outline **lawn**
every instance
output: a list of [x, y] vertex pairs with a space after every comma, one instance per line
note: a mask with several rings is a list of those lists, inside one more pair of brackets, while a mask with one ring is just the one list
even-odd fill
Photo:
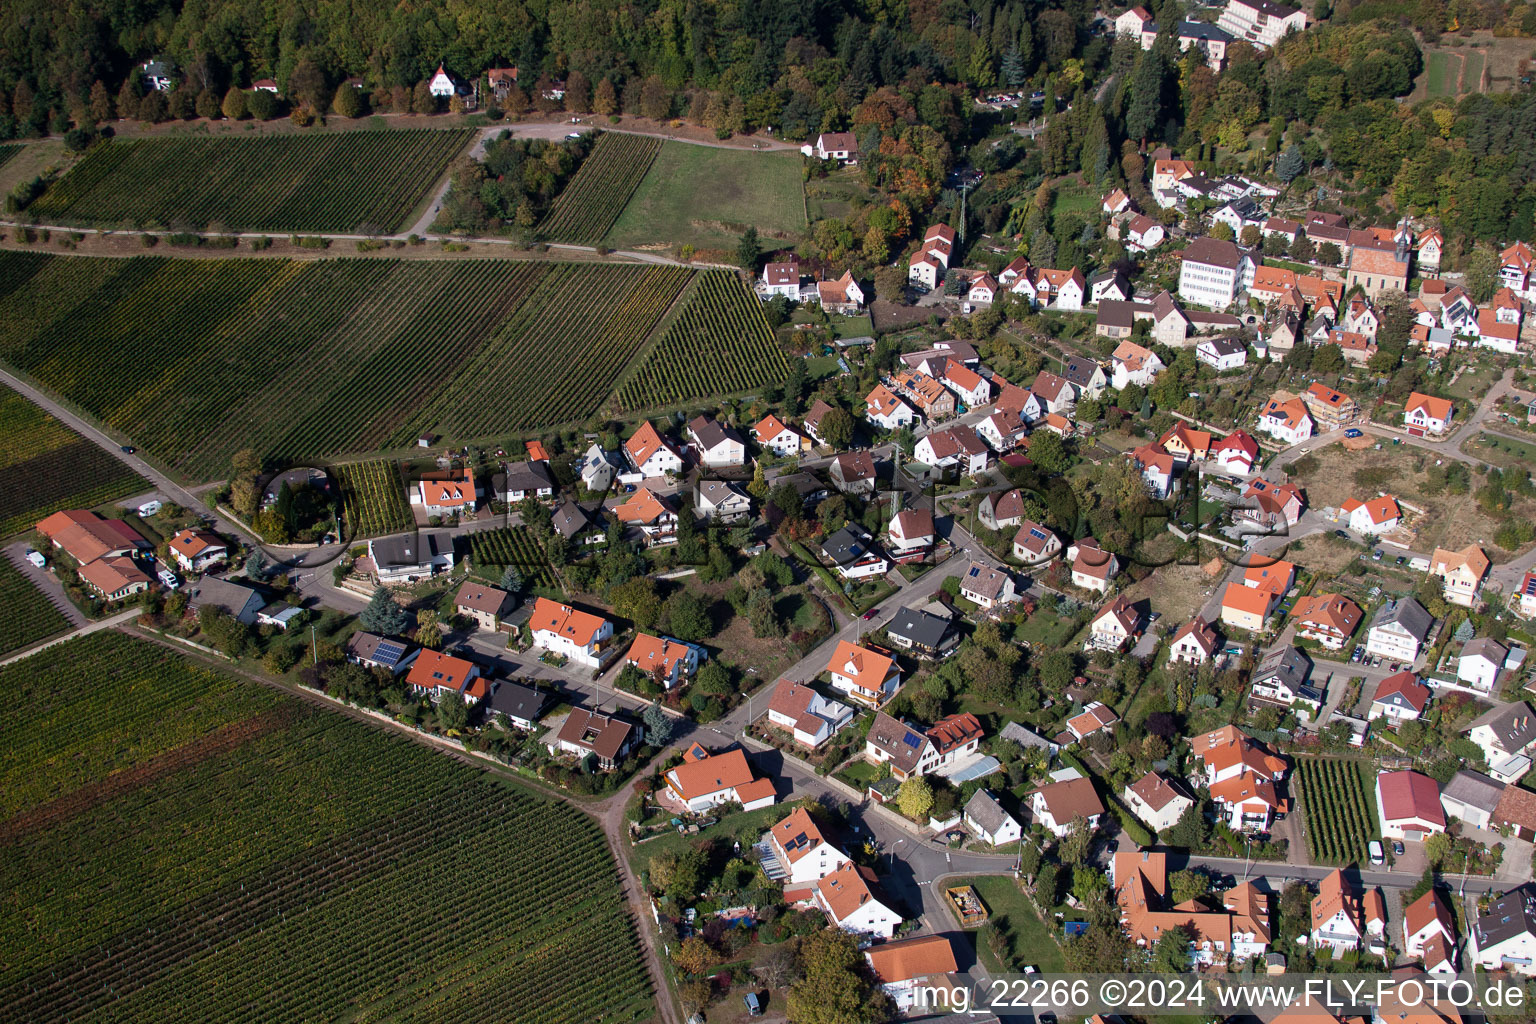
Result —
[[834, 777], [863, 793], [868, 786], [879, 779], [884, 775], [883, 767], [874, 765], [866, 761], [860, 760], [852, 763], [836, 773]]
[[1075, 619], [1057, 615], [1045, 609], [1039, 609], [1016, 631], [1014, 640], [1028, 642], [1032, 648], [1040, 648], [1044, 650], [1053, 650], [1062, 646], [1076, 630]]
[[1502, 433], [1485, 431], [1463, 442], [1462, 449], [1466, 454], [1504, 469], [1529, 469], [1536, 464], [1536, 444], [1518, 439]]
[[[9, 1019], [39, 1022], [99, 1020], [269, 1020], [404, 1019], [504, 1020], [514, 1004], [519, 1022], [650, 1020], [655, 1008], [634, 925], [619, 889], [615, 864], [596, 822], [567, 804], [547, 799], [395, 734], [197, 664], [156, 644], [105, 631], [49, 650], [0, 671], [9, 700], [0, 712], [0, 729], [10, 740], [0, 758], [6, 854], [0, 866], [9, 912], [0, 918], [0, 993]], [[444, 878], [475, 879], [471, 897], [445, 902]], [[366, 951], [319, 971], [317, 957], [327, 950]]]
[[656, 156], [630, 200], [606, 236], [604, 244], [617, 249], [662, 244], [691, 244], [699, 248], [733, 249], [746, 227], [754, 226], [769, 247], [777, 240], [795, 240], [807, 229], [802, 181], [802, 158], [796, 153], [723, 149], [668, 140]]
[[1474, 50], [1466, 53], [1464, 58], [1465, 64], [1462, 73], [1460, 91], [1467, 93], [1480, 92], [1481, 79], [1486, 61], [1484, 53]]
[[1093, 213], [1101, 202], [1099, 195], [1076, 179], [1072, 178], [1058, 182], [1054, 190], [1052, 198], [1051, 214], [1053, 218], [1072, 213]]
[[1461, 406], [1461, 402], [1470, 407], [1479, 403], [1502, 373], [1501, 369], [1490, 364], [1479, 363], [1462, 366], [1457, 373], [1455, 380], [1447, 389], [1448, 396], [1459, 400], [1456, 412], [1459, 420], [1470, 412]]
[[636, 844], [630, 858], [637, 872], [648, 869], [650, 862], [662, 853], [681, 854], [703, 840], [727, 838], [741, 842], [744, 852], [775, 824], [789, 814], [792, 808], [777, 805], [728, 815], [716, 823], [693, 834], [685, 835], [674, 828]]
[[1454, 98], [1458, 91], [1458, 82], [1463, 61], [1462, 56], [1444, 51], [1432, 51], [1425, 55], [1425, 70], [1427, 94], [1431, 98], [1447, 97]]
[[[1030, 898], [1018, 889], [1011, 876], [977, 876], [950, 880], [945, 887], [972, 886], [990, 912], [989, 921], [1006, 932], [1010, 938], [1014, 957], [1022, 963], [1034, 966], [1043, 974], [1064, 973], [1065, 963], [1060, 948], [1050, 930], [1038, 914]], [[994, 972], [1000, 970], [983, 943], [978, 943], [978, 953], [984, 964]]]

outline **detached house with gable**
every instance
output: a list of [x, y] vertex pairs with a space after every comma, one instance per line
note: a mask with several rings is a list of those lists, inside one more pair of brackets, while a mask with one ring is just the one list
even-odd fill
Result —
[[732, 428], [723, 426], [711, 417], [699, 415], [688, 423], [688, 435], [697, 452], [701, 465], [713, 468], [742, 466], [745, 462], [745, 444]]
[[534, 647], [563, 655], [570, 660], [592, 668], [601, 667], [602, 653], [613, 633], [613, 624], [602, 617], [541, 597], [536, 599], [529, 625], [532, 634]]
[[786, 679], [779, 682], [770, 701], [767, 717], [769, 724], [790, 733], [796, 743], [811, 749], [819, 748], [839, 730], [852, 722], [854, 712], [851, 707], [824, 697], [809, 686]]
[[473, 471], [467, 467], [462, 470], [449, 474], [436, 474], [419, 480], [417, 493], [412, 496], [412, 504], [420, 505], [425, 513], [430, 516], [474, 514], [477, 493]]
[[675, 447], [660, 434], [652, 423], [644, 421], [624, 444], [625, 455], [635, 471], [646, 477], [656, 477], [679, 474], [683, 467], [683, 458]]
[[767, 847], [786, 886], [799, 885], [815, 882], [850, 863], [849, 858], [826, 839], [821, 829], [805, 808], [800, 807], [774, 825], [764, 837], [762, 845]]
[[1374, 887], [1363, 893], [1354, 887], [1339, 869], [1335, 869], [1319, 884], [1319, 894], [1312, 900], [1310, 940], [1313, 947], [1332, 949], [1335, 956], [1347, 951], [1378, 945], [1385, 934], [1385, 904], [1379, 889]]
[[1450, 427], [1454, 413], [1452, 400], [1426, 395], [1416, 391], [1409, 395], [1403, 414], [1403, 422], [1409, 433], [1418, 436], [1430, 435], [1435, 436], [1443, 435]]
[[861, 646], [842, 640], [838, 644], [825, 667], [830, 676], [831, 685], [867, 707], [878, 708], [894, 696], [901, 683], [901, 673], [893, 658], [886, 652], [873, 648]]

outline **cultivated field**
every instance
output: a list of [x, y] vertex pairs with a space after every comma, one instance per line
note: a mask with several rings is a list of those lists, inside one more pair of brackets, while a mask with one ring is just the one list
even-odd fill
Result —
[[656, 137], [609, 132], [601, 134], [592, 150], [583, 161], [576, 174], [557, 198], [544, 222], [539, 227], [539, 235], [549, 241], [595, 245], [602, 240], [631, 197], [664, 144]]
[[502, 570], [509, 565], [515, 566], [521, 575], [525, 588], [558, 590], [559, 583], [537, 539], [525, 527], [520, 526], [487, 531], [479, 531], [469, 534], [471, 563], [474, 568], [494, 579], [499, 577]]
[[733, 248], [746, 228], [753, 225], [765, 239], [791, 239], [806, 231], [802, 162], [798, 153], [733, 150], [669, 141], [664, 144], [603, 243], [615, 249], [668, 243], [686, 243], [701, 248]]
[[649, 1018], [655, 1009], [615, 867], [596, 824], [580, 813], [373, 727], [187, 663], [177, 653], [117, 634], [100, 632], [0, 670], [10, 698], [0, 713], [7, 742], [0, 753], [1, 881], [10, 911], [0, 919], [0, 1019], [17, 1022], [351, 1020], [358, 1021], [631, 1021]]
[[335, 470], [344, 498], [343, 507], [347, 530], [351, 538], [359, 539], [408, 530], [414, 528], [414, 517], [404, 490], [405, 484], [396, 465], [386, 459], [338, 466]]
[[[649, 358], [646, 345], [696, 272], [679, 267], [533, 261], [283, 260], [181, 260], [157, 257], [105, 260], [0, 252], [0, 359], [16, 366], [193, 478], [209, 479], [226, 471], [230, 455], [243, 448], [292, 461], [412, 446], [420, 434], [433, 431], [449, 442], [494, 438], [585, 420], [604, 409], [637, 357]], [[752, 315], [737, 328], [711, 327], [722, 343], [665, 385], [680, 399], [709, 396], [784, 376], [786, 363], [777, 349], [760, 341], [763, 319], [741, 282], [723, 274], [689, 297], [681, 310], [684, 321]]]
[[69, 628], [69, 621], [33, 583], [5, 558], [0, 557], [0, 654], [8, 653], [31, 645]]
[[231, 230], [355, 232], [366, 227], [383, 232], [399, 230], [473, 136], [473, 130], [351, 131], [326, 135], [191, 139], [115, 140], [99, 145], [28, 208], [42, 222], [108, 226], [223, 227]]
[[88, 508], [149, 488], [149, 484], [118, 460], [78, 434], [23, 397], [6, 389], [0, 389], [0, 537], [27, 531], [48, 514], [67, 508]]
[[786, 379], [789, 366], [763, 316], [761, 303], [743, 288], [736, 276], [718, 271], [700, 274], [690, 299], [643, 362], [620, 388], [620, 405], [627, 411], [677, 403], [694, 396], [730, 394]]
[[1373, 779], [1368, 786], [1362, 765], [1354, 761], [1311, 758], [1297, 758], [1295, 764], [1294, 785], [1299, 791], [1305, 811], [1308, 854], [1314, 862], [1333, 864], [1362, 864], [1367, 861], [1367, 842], [1381, 835], [1374, 804]]
[[24, 147], [20, 144], [9, 144], [5, 145], [0, 145], [0, 166], [2, 166], [11, 159], [20, 153]]

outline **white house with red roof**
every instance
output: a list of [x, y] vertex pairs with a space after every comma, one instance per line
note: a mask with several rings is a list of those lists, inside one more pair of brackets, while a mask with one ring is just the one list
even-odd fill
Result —
[[1429, 835], [1446, 831], [1446, 821], [1437, 783], [1426, 775], [1410, 770], [1379, 773], [1376, 781], [1375, 792], [1378, 817], [1384, 839], [1422, 840]]
[[1074, 586], [1099, 593], [1107, 593], [1112, 580], [1118, 573], [1120, 568], [1117, 557], [1112, 553], [1102, 548], [1094, 538], [1088, 537], [1076, 541], [1067, 548], [1066, 559], [1071, 563], [1071, 579]]
[[826, 312], [830, 313], [853, 314], [858, 312], [865, 302], [865, 295], [849, 269], [836, 279], [819, 281], [816, 285], [817, 300]]
[[1292, 397], [1284, 400], [1271, 398], [1260, 411], [1257, 429], [1287, 444], [1296, 444], [1310, 438], [1313, 433], [1313, 418], [1300, 398]]
[[936, 535], [931, 511], [923, 509], [907, 509], [897, 514], [889, 524], [886, 547], [893, 560], [899, 563], [920, 560], [930, 552], [934, 546]]
[[1262, 477], [1257, 477], [1251, 480], [1242, 497], [1245, 505], [1233, 510], [1234, 519], [1249, 521], [1267, 530], [1274, 530], [1282, 526], [1295, 526], [1306, 508], [1306, 501], [1300, 490], [1290, 483], [1278, 484]]
[[649, 421], [644, 421], [624, 444], [626, 457], [635, 470], [645, 477], [656, 477], [679, 474], [683, 469], [683, 460], [681, 454]]
[[754, 438], [761, 448], [779, 456], [792, 456], [811, 446], [808, 439], [784, 423], [780, 418], [770, 413], [754, 426]]
[[1101, 702], [1095, 701], [1086, 705], [1082, 712], [1068, 719], [1065, 724], [1066, 731], [1072, 735], [1074, 739], [1081, 741], [1100, 731], [1112, 731], [1114, 725], [1120, 720], [1113, 710]]
[[[890, 939], [902, 922], [901, 916], [882, 901], [872, 870], [848, 863], [812, 884], [811, 904], [823, 910], [835, 927], [855, 935], [866, 935], [881, 939]], [[792, 890], [786, 890], [786, 901]]]
[[798, 264], [791, 262], [773, 262], [765, 265], [762, 275], [762, 281], [758, 291], [767, 298], [782, 296], [794, 301], [798, 300], [800, 292], [800, 282], [801, 276]]
[[1018, 447], [1028, 435], [1029, 429], [1024, 417], [1014, 411], [998, 411], [977, 423], [975, 431], [996, 453], [1007, 453]]
[[849, 858], [826, 839], [820, 827], [804, 807], [799, 807], [773, 826], [764, 837], [763, 843], [771, 853], [786, 886], [805, 885], [819, 880], [850, 863]]
[[1215, 466], [1230, 473], [1245, 475], [1251, 473], [1258, 460], [1259, 446], [1255, 439], [1244, 431], [1238, 430], [1231, 433], [1213, 447], [1209, 461]]
[[613, 626], [611, 622], [597, 615], [575, 609], [570, 606], [541, 597], [536, 599], [529, 623], [534, 647], [563, 655], [570, 660], [592, 668], [601, 667], [601, 651], [613, 634]]
[[430, 649], [422, 649], [406, 677], [407, 685], [435, 702], [448, 692], [460, 694], [467, 703], [473, 704], [489, 694], [489, 683], [481, 677], [479, 668], [475, 663]]
[[1418, 899], [1403, 909], [1403, 950], [1409, 956], [1419, 958], [1428, 973], [1455, 973], [1457, 961], [1457, 944], [1453, 913], [1445, 897], [1439, 889], [1431, 888]]
[[664, 689], [672, 689], [693, 676], [707, 653], [702, 647], [669, 637], [640, 632], [636, 634], [625, 657], [626, 664], [634, 666], [648, 678], [658, 682]]
[[940, 379], [944, 386], [954, 393], [958, 400], [971, 408], [977, 408], [990, 402], [992, 397], [991, 384], [978, 373], [957, 360], [945, 360], [942, 375]]
[[839, 730], [851, 722], [854, 713], [851, 707], [823, 696], [809, 686], [786, 679], [779, 682], [770, 701], [767, 719], [770, 724], [791, 734], [796, 742], [812, 749], [820, 747]]
[[1395, 498], [1390, 495], [1380, 495], [1364, 501], [1353, 498], [1346, 500], [1340, 507], [1350, 529], [1364, 536], [1374, 536], [1390, 532], [1396, 529], [1401, 519], [1401, 511]]
[[943, 471], [953, 470], [963, 476], [969, 476], [985, 472], [991, 457], [991, 450], [973, 428], [961, 425], [927, 434], [915, 445], [913, 456], [916, 461]]
[[915, 253], [909, 262], [908, 277], [910, 281], [930, 291], [936, 288], [942, 279], [945, 267], [937, 258], [927, 253]]
[[1368, 721], [1384, 717], [1393, 725], [1405, 720], [1417, 720], [1424, 714], [1432, 693], [1411, 671], [1402, 671], [1386, 677], [1378, 685], [1368, 712]]
[[1283, 809], [1273, 784], [1283, 779], [1289, 767], [1286, 761], [1232, 724], [1195, 737], [1191, 742], [1200, 783], [1208, 787], [1212, 797], [1233, 828], [1267, 830], [1274, 814]]
[[466, 467], [461, 470], [445, 474], [434, 474], [418, 481], [418, 491], [411, 496], [413, 505], [420, 505], [427, 515], [436, 516], [474, 513], [476, 505], [476, 486], [473, 471]]
[[1409, 433], [1417, 435], [1441, 435], [1447, 431], [1453, 419], [1454, 407], [1451, 400], [1428, 395], [1415, 391], [1409, 395], [1403, 414], [1403, 422]]
[[1214, 627], [1200, 616], [1196, 617], [1177, 631], [1169, 645], [1168, 664], [1185, 663], [1197, 666], [1202, 664], [1214, 656], [1219, 639]]
[[777, 800], [772, 779], [760, 779], [755, 777], [743, 751], [738, 748], [712, 755], [698, 743], [693, 743], [684, 754], [683, 763], [665, 773], [664, 778], [668, 793], [691, 812], [701, 813], [727, 803], [740, 803], [744, 810], [753, 810], [772, 805]]
[[1503, 285], [1527, 300], [1536, 301], [1536, 258], [1530, 245], [1523, 241], [1517, 241], [1500, 253], [1500, 263], [1499, 276]]
[[1193, 799], [1187, 795], [1170, 779], [1154, 771], [1131, 783], [1127, 784], [1122, 794], [1123, 801], [1136, 817], [1155, 831], [1159, 832], [1174, 826], [1194, 804]]
[[896, 430], [903, 426], [910, 426], [919, 419], [915, 410], [883, 384], [877, 384], [866, 398], [865, 417], [873, 424], [887, 430]]
[[880, 650], [856, 645], [845, 640], [840, 640], [826, 667], [832, 686], [868, 707], [877, 708], [893, 697], [902, 682], [900, 668], [889, 654]]
[[975, 305], [990, 305], [994, 300], [999, 289], [998, 283], [990, 274], [982, 273], [971, 278], [966, 295], [967, 301]]
[[1144, 482], [1148, 490], [1153, 497], [1160, 500], [1167, 498], [1172, 491], [1176, 461], [1174, 456], [1154, 445], [1144, 445], [1130, 452], [1129, 457], [1140, 471]]
[[1036, 305], [1062, 311], [1081, 311], [1086, 293], [1086, 280], [1078, 268], [1074, 267], [1067, 270], [1044, 268], [1035, 268], [1033, 281]]
[[1474, 331], [1469, 331], [1477, 338], [1473, 347], [1489, 349], [1506, 354], [1514, 354], [1518, 351], [1520, 329], [1518, 324], [1501, 319], [1497, 310], [1490, 308], [1484, 308], [1478, 311]]
[[428, 88], [431, 95], [440, 98], [451, 98], [460, 90], [460, 81], [445, 70], [441, 63], [438, 68], [428, 82]]
[[[1019, 491], [1009, 491], [998, 500], [995, 511], [1000, 512], [1003, 518], [997, 520], [1000, 526], [1017, 522], [1017, 528], [1011, 545], [1013, 555], [1028, 566], [1041, 565], [1054, 557], [1062, 548], [1062, 543], [1055, 533], [1040, 523], [1022, 518], [1022, 497]], [[1015, 507], [1019, 510], [1016, 518], [1013, 514]]]
[[228, 546], [221, 538], [209, 531], [197, 529], [183, 529], [175, 534], [170, 542], [171, 551], [181, 569], [188, 572], [202, 572], [214, 565], [226, 560], [228, 556]]
[[850, 132], [819, 133], [814, 147], [816, 158], [823, 161], [830, 160], [849, 163], [857, 163], [858, 147], [854, 134]]
[[1147, 388], [1165, 367], [1161, 360], [1151, 350], [1129, 341], [1121, 341], [1111, 356], [1112, 366], [1110, 387], [1119, 390], [1131, 384]]

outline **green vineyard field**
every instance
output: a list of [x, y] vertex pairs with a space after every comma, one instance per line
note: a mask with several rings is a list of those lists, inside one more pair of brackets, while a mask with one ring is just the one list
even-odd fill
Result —
[[500, 570], [511, 564], [518, 569], [526, 589], [559, 590], [559, 582], [536, 538], [525, 527], [517, 526], [488, 531], [479, 531], [469, 534], [471, 563], [476, 570], [489, 571], [493, 578], [499, 576]]
[[777, 345], [761, 309], [761, 303], [743, 288], [733, 274], [708, 271], [699, 275], [693, 296], [656, 345], [620, 388], [620, 405], [627, 411], [678, 403], [699, 395], [728, 394], [782, 381], [788, 375], [789, 363]]
[[0, 537], [27, 531], [47, 515], [65, 508], [88, 508], [151, 488], [149, 484], [119, 460], [79, 435], [21, 395], [0, 388]]
[[191, 664], [174, 651], [105, 631], [58, 646], [0, 671], [11, 698], [0, 711], [7, 742], [1, 754], [0, 882], [11, 911], [0, 917], [0, 1022], [298, 1021], [619, 1022], [651, 1019], [656, 1008], [617, 870], [596, 823], [584, 814], [372, 726]]
[[408, 530], [414, 526], [414, 518], [404, 489], [405, 485], [395, 463], [384, 460], [347, 464], [334, 467], [344, 498], [345, 529], [349, 539], [359, 539]]
[[2, 166], [21, 152], [24, 147], [20, 144], [7, 144], [5, 145], [0, 145], [0, 166]]
[[1370, 840], [1379, 837], [1380, 831], [1375, 810], [1373, 787], [1367, 784], [1362, 766], [1355, 761], [1312, 758], [1298, 758], [1296, 762], [1296, 781], [1305, 810], [1308, 853], [1315, 862], [1335, 864], [1365, 863], [1367, 857], [1367, 846]]
[[33, 583], [6, 559], [0, 558], [0, 654], [8, 653], [31, 645], [69, 628], [69, 621]]
[[[226, 474], [232, 453], [251, 447], [265, 457], [295, 461], [410, 447], [422, 433], [437, 433], [447, 442], [488, 439], [584, 421], [607, 408], [632, 366], [639, 366], [642, 381], [625, 386], [638, 402], [711, 397], [783, 379], [788, 370], [748, 289], [728, 274], [705, 274], [704, 286], [685, 292], [696, 273], [682, 267], [502, 260], [422, 261], [376, 259], [275, 260], [191, 260], [149, 256], [106, 260], [0, 251], [0, 357], [195, 480]], [[683, 327], [648, 345], [670, 312]], [[687, 367], [665, 365], [682, 354]]]
[[277, 135], [247, 138], [116, 140], [100, 144], [29, 207], [28, 212], [43, 222], [87, 225], [168, 227], [173, 230], [215, 227], [244, 231], [391, 232], [402, 229], [453, 160], [468, 144], [474, 130], [357, 131], [322, 135]]
[[600, 242], [623, 210], [662, 147], [662, 140], [647, 136], [604, 132], [571, 181], [558, 197], [539, 229], [539, 236], [554, 242], [593, 244]]

